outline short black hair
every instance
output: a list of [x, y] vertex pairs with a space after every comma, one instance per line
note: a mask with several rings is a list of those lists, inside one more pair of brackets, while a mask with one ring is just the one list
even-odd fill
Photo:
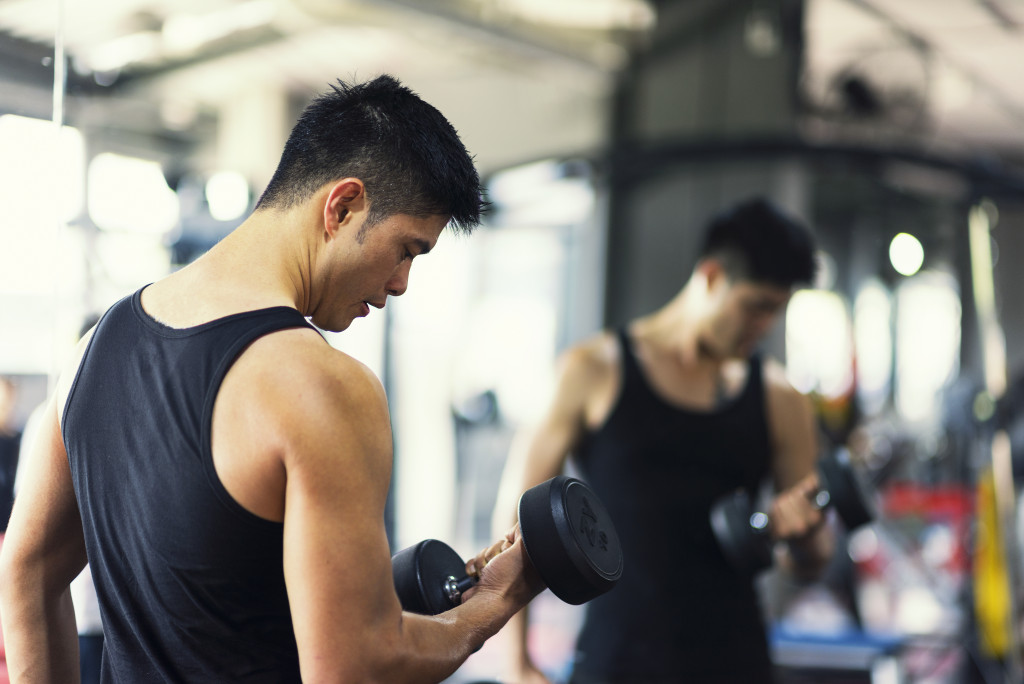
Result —
[[731, 280], [746, 280], [789, 288], [798, 285], [807, 285], [813, 281], [816, 270], [814, 238], [803, 224], [785, 214], [777, 207], [763, 197], [754, 197], [714, 216], [709, 223], [700, 254], [701, 258], [715, 258], [721, 262]]
[[305, 200], [326, 184], [345, 177], [359, 178], [364, 184], [369, 205], [366, 228], [398, 213], [417, 217], [447, 216], [456, 231], [469, 232], [478, 225], [485, 204], [479, 176], [472, 159], [449, 121], [438, 111], [391, 75], [383, 75], [362, 84], [350, 84], [339, 80], [327, 91], [314, 98], [301, 114], [286, 143], [276, 170], [255, 208], [287, 208]]

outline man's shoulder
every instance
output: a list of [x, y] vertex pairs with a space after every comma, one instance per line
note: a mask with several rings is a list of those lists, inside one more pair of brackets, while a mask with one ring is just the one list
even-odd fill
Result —
[[272, 388], [281, 402], [331, 402], [361, 399], [382, 393], [381, 382], [363, 362], [331, 346], [314, 330], [307, 328], [295, 328], [278, 331], [264, 336], [253, 342], [236, 364], [243, 383], [259, 388]]
[[766, 390], [771, 394], [782, 396], [789, 396], [800, 395], [800, 392], [794, 388], [787, 376], [786, 370], [783, 364], [773, 357], [767, 356], [761, 356], [762, 373]]
[[612, 385], [619, 376], [621, 350], [615, 332], [603, 331], [591, 336], [566, 349], [562, 354], [559, 361], [559, 382], [563, 396], [575, 396], [581, 401], [587, 401], [589, 397]]
[[603, 374], [617, 369], [620, 360], [621, 352], [617, 334], [613, 331], [603, 330], [583, 340], [568, 348], [562, 355], [562, 364], [577, 371], [592, 374]]
[[811, 411], [811, 403], [809, 397], [792, 385], [787, 376], [785, 368], [779, 361], [771, 358], [762, 359], [765, 393], [771, 415], [775, 417], [777, 422], [788, 424], [795, 416]]

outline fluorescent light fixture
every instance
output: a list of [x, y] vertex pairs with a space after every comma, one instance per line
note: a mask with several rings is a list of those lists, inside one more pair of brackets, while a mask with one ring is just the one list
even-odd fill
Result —
[[502, 5], [503, 9], [526, 20], [555, 25], [587, 29], [648, 29], [655, 23], [656, 15], [650, 4], [641, 0], [559, 0], [555, 2], [548, 0], [506, 0]]
[[81, 58], [85, 67], [97, 72], [114, 72], [132, 63], [149, 61], [161, 54], [161, 33], [154, 31], [143, 31], [125, 35], [100, 44], [89, 50]]
[[171, 15], [164, 21], [162, 29], [163, 47], [166, 53], [176, 55], [191, 54], [206, 44], [225, 38], [235, 33], [260, 27], [269, 24], [273, 19], [277, 10], [276, 3], [271, 0], [252, 0], [227, 7], [216, 11], [203, 14], [183, 14]]

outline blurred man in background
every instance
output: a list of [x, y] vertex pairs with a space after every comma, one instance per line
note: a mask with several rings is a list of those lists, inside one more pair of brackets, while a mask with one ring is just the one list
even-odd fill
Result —
[[[763, 199], [752, 199], [712, 218], [698, 260], [684, 288], [661, 309], [571, 347], [560, 359], [555, 391], [543, 420], [516, 440], [505, 472], [495, 520], [496, 527], [514, 519], [512, 503], [522, 491], [563, 471], [569, 456], [606, 506], [617, 528], [625, 554], [623, 576], [615, 590], [589, 603], [577, 644], [571, 681], [576, 684], [693, 682], [731, 684], [773, 681], [764, 622], [752, 578], [731, 567], [714, 541], [708, 515], [713, 502], [742, 487], [754, 498], [762, 481], [770, 475], [777, 493], [770, 509], [772, 536], [786, 542], [780, 562], [799, 577], [814, 578], [832, 556], [833, 540], [821, 512], [809, 500], [816, 488], [817, 430], [810, 402], [789, 385], [779, 364], [763, 357], [757, 347], [785, 308], [795, 287], [811, 281], [814, 273], [814, 245], [808, 230]], [[511, 682], [547, 682], [530, 657], [526, 643], [528, 615], [525, 610], [514, 622]]]

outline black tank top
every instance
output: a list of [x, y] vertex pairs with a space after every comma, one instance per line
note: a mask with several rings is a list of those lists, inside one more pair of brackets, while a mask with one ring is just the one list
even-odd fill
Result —
[[213, 403], [227, 370], [249, 343], [268, 332], [309, 325], [298, 311], [283, 306], [237, 314], [186, 329], [173, 329], [156, 322], [141, 309], [140, 291], [114, 305], [100, 321], [89, 344], [68, 397], [62, 427], [90, 563], [98, 595], [104, 630], [103, 682], [221, 682], [272, 683], [299, 681], [298, 655], [283, 576], [283, 525], [253, 515], [236, 502], [222, 485], [214, 469], [210, 441]]
[[577, 646], [574, 682], [653, 682], [750, 683], [771, 681], [771, 668], [761, 612], [753, 583], [731, 569], [713, 539], [708, 518], [713, 501], [742, 486], [754, 494], [769, 470], [770, 452], [761, 359], [750, 359], [746, 385], [739, 395], [714, 411], [694, 411], [675, 406], [658, 396], [646, 381], [626, 331], [618, 331], [622, 352], [622, 385], [618, 401], [602, 426], [586, 436], [575, 456], [581, 473], [601, 498], [615, 524], [625, 553], [623, 578], [613, 590], [589, 603]]

